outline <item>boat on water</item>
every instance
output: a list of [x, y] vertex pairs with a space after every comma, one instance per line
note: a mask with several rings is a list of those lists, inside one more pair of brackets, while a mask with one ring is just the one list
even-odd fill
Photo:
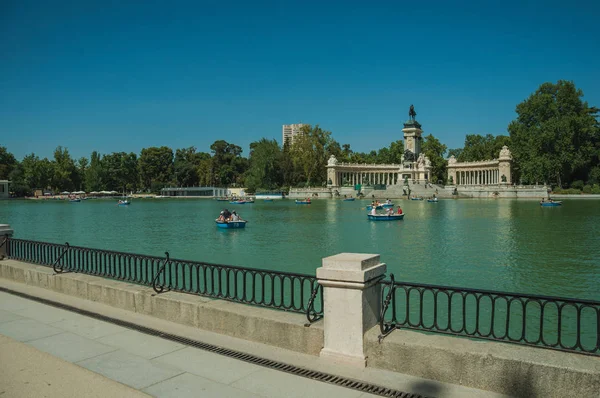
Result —
[[[375, 209], [380, 210], [378, 209], [383, 209], [384, 206], [382, 205], [377, 205], [376, 204]], [[368, 205], [367, 208], [367, 210], [372, 210], [373, 208], [373, 206], [372, 205]]]
[[425, 200], [421, 197], [412, 197], [411, 200], [418, 200], [420, 201]]
[[380, 205], [384, 208], [390, 208], [394, 206], [394, 204], [392, 203], [387, 203]]
[[228, 201], [231, 199], [225, 198], [216, 198], [216, 201]]
[[245, 200], [234, 200], [229, 202], [231, 204], [245, 204], [248, 202]]
[[226, 229], [245, 228], [247, 221], [221, 221], [217, 219], [218, 220], [215, 220], [217, 227]]
[[127, 200], [119, 200], [117, 204], [119, 206], [126, 206], [130, 205], [131, 202]]
[[560, 206], [562, 205], [562, 201], [556, 201], [550, 200], [552, 201], [540, 201], [540, 205], [543, 207], [551, 207]]
[[77, 198], [78, 199], [69, 199], [69, 202], [72, 203], [81, 202], [81, 199]]
[[371, 214], [367, 214], [369, 220], [374, 221], [387, 221], [400, 220], [404, 219], [405, 213], [401, 213], [403, 214], [374, 214], [376, 215]]
[[344, 198], [343, 201], [355, 201], [355, 198]]
[[439, 201], [438, 200], [437, 198], [432, 198], [434, 199], [427, 199], [427, 202], [431, 202], [435, 203]]
[[306, 204], [311, 204], [311, 202], [309, 199], [308, 201], [306, 200], [300, 201], [302, 200], [295, 200], [295, 202], [297, 205]]

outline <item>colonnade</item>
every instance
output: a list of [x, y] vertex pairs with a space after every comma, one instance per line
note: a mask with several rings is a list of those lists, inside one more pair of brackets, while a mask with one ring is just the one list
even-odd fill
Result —
[[355, 184], [368, 185], [382, 184], [387, 185], [397, 185], [402, 184], [402, 175], [398, 172], [377, 172], [367, 171], [355, 172], [341, 171], [336, 173], [337, 185], [357, 185]]
[[500, 183], [499, 169], [481, 169], [479, 170], [463, 170], [465, 171], [457, 170], [456, 173], [456, 178], [455, 185], [494, 185]]

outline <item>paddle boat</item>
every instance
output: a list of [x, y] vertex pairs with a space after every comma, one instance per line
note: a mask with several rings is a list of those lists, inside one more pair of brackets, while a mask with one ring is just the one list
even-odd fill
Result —
[[401, 220], [405, 217], [405, 213], [401, 213], [403, 214], [374, 214], [376, 215], [371, 214], [367, 214], [369, 220], [376, 221], [384, 221]]
[[381, 205], [384, 208], [390, 208], [394, 206], [394, 204], [392, 203], [385, 203]]
[[233, 200], [228, 203], [232, 204], [245, 204], [248, 202], [245, 200]]
[[[380, 204], [375, 206], [375, 209], [380, 210], [378, 209], [383, 209], [384, 206]], [[368, 205], [367, 208], [367, 210], [372, 210], [373, 206], [372, 205]]]
[[216, 198], [216, 201], [229, 201], [229, 199], [227, 198]]
[[217, 227], [226, 229], [245, 228], [247, 221], [240, 220], [238, 221], [221, 221], [217, 219], [215, 220]]
[[125, 206], [130, 205], [131, 202], [127, 200], [119, 200], [117, 204], [119, 206]]
[[81, 202], [81, 199], [77, 198], [75, 199], [69, 199], [69, 202], [72, 203]]
[[311, 201], [309, 200], [295, 200], [295, 202], [297, 205], [306, 204], [311, 204]]
[[343, 201], [355, 201], [355, 198], [344, 198]]
[[420, 201], [425, 200], [421, 197], [411, 197], [411, 200], [418, 200]]
[[562, 205], [562, 201], [556, 201], [550, 200], [548, 201], [540, 201], [540, 205], [543, 207], [549, 207], [560, 206]]
[[283, 195], [284, 196], [282, 192], [258, 192], [255, 194], [255, 198], [258, 199], [270, 200], [275, 199], [283, 199]]
[[439, 201], [438, 200], [437, 198], [433, 198], [431, 199], [427, 199], [427, 202], [431, 202], [435, 203]]

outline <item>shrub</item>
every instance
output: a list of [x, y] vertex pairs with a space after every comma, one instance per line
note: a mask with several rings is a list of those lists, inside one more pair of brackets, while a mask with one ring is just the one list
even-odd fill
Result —
[[596, 184], [595, 183], [592, 187], [592, 192], [590, 193], [595, 194], [600, 194], [600, 185]]
[[583, 193], [587, 194], [591, 194], [592, 192], [592, 186], [588, 185], [585, 185], [583, 188]]
[[571, 187], [572, 188], [582, 190], [584, 186], [584, 182], [581, 180], [577, 180], [572, 182]]

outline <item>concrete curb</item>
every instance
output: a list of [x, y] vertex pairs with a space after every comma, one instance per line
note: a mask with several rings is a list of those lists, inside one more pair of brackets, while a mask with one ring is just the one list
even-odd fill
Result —
[[312, 355], [318, 355], [323, 346], [323, 330], [322, 321], [305, 328], [306, 319], [302, 315], [191, 295], [182, 293], [168, 292], [157, 295], [151, 288], [89, 275], [70, 273], [55, 275], [52, 268], [11, 260], [0, 261], [0, 277], [17, 282], [42, 288], [126, 310], [213, 332]]
[[405, 330], [393, 331], [380, 345], [378, 341], [379, 329], [377, 326], [366, 333], [368, 362], [369, 366], [436, 380], [500, 393], [518, 397], [599, 397], [600, 387], [600, 358], [583, 355], [488, 341], [478, 341], [448, 336], [428, 334]]

